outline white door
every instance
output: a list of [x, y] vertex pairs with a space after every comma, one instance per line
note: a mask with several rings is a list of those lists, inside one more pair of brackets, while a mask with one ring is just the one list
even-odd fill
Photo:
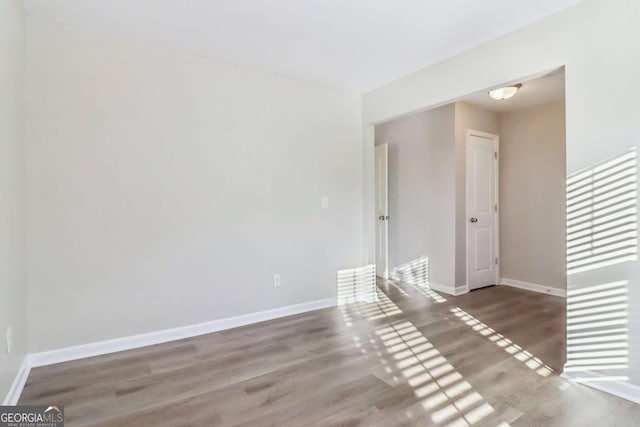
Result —
[[469, 131], [467, 136], [466, 189], [467, 235], [467, 283], [469, 290], [496, 284], [498, 280], [498, 197], [498, 136], [473, 131]]
[[375, 203], [376, 225], [376, 271], [378, 275], [384, 278], [388, 278], [388, 222], [389, 218], [388, 213], [388, 144], [375, 145]]

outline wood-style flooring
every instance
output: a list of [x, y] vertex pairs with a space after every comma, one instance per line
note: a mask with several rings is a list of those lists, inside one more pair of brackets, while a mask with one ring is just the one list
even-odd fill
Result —
[[640, 426], [640, 406], [558, 377], [565, 360], [565, 299], [500, 286], [482, 289], [456, 298], [407, 284], [382, 281], [379, 285], [380, 300], [375, 303], [358, 303], [312, 312], [174, 342], [119, 353], [32, 369], [19, 404], [64, 404], [67, 426], [440, 426]]

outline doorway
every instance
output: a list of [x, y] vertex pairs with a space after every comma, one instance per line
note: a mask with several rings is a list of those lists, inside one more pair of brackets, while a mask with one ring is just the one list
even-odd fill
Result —
[[388, 143], [380, 144], [375, 147], [375, 198], [376, 230], [376, 274], [382, 278], [387, 279], [389, 275], [388, 270], [388, 237], [389, 229], [388, 224], [389, 218], [388, 187]]
[[375, 210], [371, 216], [375, 223], [375, 259], [378, 276], [427, 287], [453, 295], [459, 295], [474, 289], [492, 285], [507, 285], [558, 295], [566, 293], [565, 137], [564, 72], [560, 69], [518, 84], [518, 94], [511, 99], [499, 101], [490, 98], [487, 91], [478, 92], [447, 105], [413, 113], [375, 125], [372, 134], [375, 151]]
[[467, 288], [471, 290], [496, 284], [499, 280], [499, 237], [498, 206], [499, 136], [473, 130], [469, 130], [467, 134], [466, 155], [466, 206], [468, 222], [466, 235], [467, 261]]

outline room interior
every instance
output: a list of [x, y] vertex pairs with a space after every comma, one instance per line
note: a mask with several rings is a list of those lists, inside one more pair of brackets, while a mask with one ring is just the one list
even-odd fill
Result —
[[[640, 36], [640, 4], [633, 0], [544, 0], [513, 3], [429, 2], [401, 7], [391, 2], [251, 2], [153, 0], [6, 0], [0, 3], [0, 174], [0, 393], [7, 412], [35, 404], [43, 411], [59, 411], [69, 425], [317, 425], [633, 425], [640, 418], [639, 303], [637, 149], [640, 54], [634, 43]], [[496, 285], [469, 292], [466, 151], [470, 130], [499, 136], [499, 274]], [[377, 278], [376, 147], [388, 143], [389, 226], [388, 278]], [[491, 99], [488, 92], [507, 88], [518, 88], [508, 100]], [[435, 132], [425, 152], [422, 135]], [[414, 232], [423, 219], [434, 227]]]

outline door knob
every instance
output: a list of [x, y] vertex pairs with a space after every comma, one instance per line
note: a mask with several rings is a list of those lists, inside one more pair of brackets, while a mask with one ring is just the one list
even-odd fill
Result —
[[471, 217], [470, 220], [471, 223], [477, 223], [478, 221], [478, 219], [474, 217]]

